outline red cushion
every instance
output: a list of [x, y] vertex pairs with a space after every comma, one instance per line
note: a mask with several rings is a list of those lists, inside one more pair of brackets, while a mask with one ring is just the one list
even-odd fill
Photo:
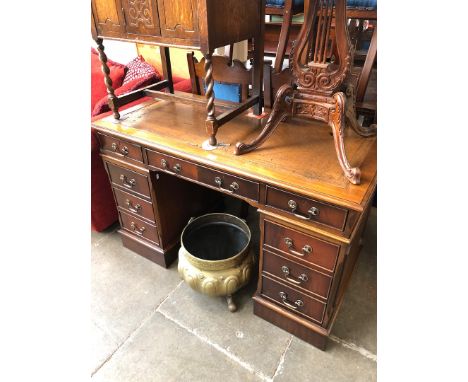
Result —
[[130, 61], [127, 65], [127, 71], [123, 83], [124, 85], [136, 79], [147, 78], [153, 75], [157, 76], [160, 81], [161, 76], [155, 68], [151, 65], [147, 63], [141, 55]]
[[[107, 95], [107, 91], [106, 86], [104, 80], [104, 74], [102, 73], [101, 64], [99, 60], [98, 53], [92, 48], [91, 55], [91, 112], [94, 108], [96, 103], [102, 98]], [[115, 62], [111, 60], [108, 60], [107, 63], [110, 70], [110, 77], [112, 81], [112, 87], [115, 89], [121, 86], [125, 75], [125, 66], [121, 64]]]
[[176, 77], [173, 77], [174, 86], [174, 90], [183, 92], [192, 93], [192, 87], [191, 80], [189, 79], [184, 79]]

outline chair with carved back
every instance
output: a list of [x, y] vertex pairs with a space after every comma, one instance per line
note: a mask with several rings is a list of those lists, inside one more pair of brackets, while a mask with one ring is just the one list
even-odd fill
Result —
[[[231, 65], [229, 65], [229, 58], [225, 56], [218, 56], [212, 55], [213, 75], [213, 79], [215, 82], [214, 90], [218, 99], [226, 100], [234, 102], [243, 102], [249, 97], [249, 87], [252, 82], [252, 76], [251, 71], [247, 69], [239, 60], [233, 60]], [[192, 51], [187, 54], [187, 62], [189, 70], [192, 87], [192, 94], [205, 95], [205, 85], [204, 81], [205, 75], [205, 58], [199, 62]], [[224, 95], [219, 95], [220, 89]], [[228, 86], [220, 87], [227, 84]]]
[[[253, 79], [252, 68], [248, 69], [240, 60], [232, 60], [226, 56], [218, 56], [212, 55], [212, 62], [213, 69], [212, 74], [214, 82], [214, 90], [217, 99], [234, 102], [243, 102], [247, 100], [250, 94]], [[199, 62], [192, 51], [187, 54], [187, 61], [191, 82], [193, 94], [205, 95], [205, 85], [204, 81], [205, 75], [205, 58]], [[264, 68], [264, 76], [269, 76], [270, 61], [265, 61]], [[269, 94], [265, 97], [272, 98]]]
[[[376, 134], [376, 126], [364, 127], [357, 123], [355, 112], [355, 97], [356, 77], [351, 75], [354, 51], [350, 43], [346, 14], [346, 0], [311, 0], [301, 30], [293, 48], [292, 56], [290, 67], [292, 74], [292, 83], [285, 83], [277, 92], [272, 111], [265, 126], [258, 136], [249, 144], [239, 142], [236, 146], [236, 154], [240, 155], [254, 150], [264, 143], [284, 118], [289, 117], [305, 117], [327, 123], [332, 129], [337, 157], [344, 174], [349, 181], [354, 184], [360, 184], [360, 170], [356, 167], [351, 167], [346, 156], [344, 141], [344, 129], [348, 122], [355, 132], [364, 137], [368, 137]], [[335, 25], [333, 40], [330, 33], [333, 21]]]

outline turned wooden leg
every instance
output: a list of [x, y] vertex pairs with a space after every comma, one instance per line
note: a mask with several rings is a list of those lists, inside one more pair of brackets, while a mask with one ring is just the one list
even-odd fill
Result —
[[332, 129], [336, 151], [339, 163], [345, 175], [352, 184], [360, 184], [360, 176], [361, 174], [359, 168], [351, 168], [346, 156], [344, 145], [345, 112], [345, 105], [346, 99], [344, 93], [340, 92], [333, 95], [335, 102], [335, 109], [331, 112], [329, 124]]
[[263, 144], [270, 135], [271, 135], [282, 120], [291, 114], [292, 106], [292, 98], [294, 90], [288, 83], [279, 88], [273, 107], [273, 109], [266, 124], [260, 134], [249, 144], [238, 142], [236, 145], [235, 155], [240, 155], [254, 150]]
[[215, 106], [214, 102], [215, 98], [214, 89], [213, 71], [212, 60], [212, 56], [211, 52], [205, 55], [205, 84], [206, 88], [205, 95], [207, 99], [207, 103], [206, 110], [207, 111], [206, 128], [207, 133], [210, 135], [209, 139], [209, 143], [212, 147], [217, 145], [216, 135], [218, 128], [218, 122], [215, 117]]
[[102, 67], [102, 71], [104, 74], [105, 83], [108, 95], [108, 102], [109, 106], [113, 113], [115, 119], [120, 119], [120, 115], [118, 111], [118, 100], [115, 95], [114, 90], [112, 86], [112, 81], [110, 77], [110, 70], [107, 64], [107, 57], [104, 51], [103, 40], [104, 39], [100, 38], [95, 39], [97, 45], [97, 49]]

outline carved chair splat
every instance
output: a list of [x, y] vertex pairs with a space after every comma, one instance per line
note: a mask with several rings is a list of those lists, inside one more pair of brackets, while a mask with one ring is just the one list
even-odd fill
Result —
[[[292, 53], [292, 60], [290, 64], [293, 79], [292, 84], [285, 84], [279, 90], [276, 96], [272, 111], [266, 124], [260, 134], [249, 144], [239, 142], [236, 146], [236, 154], [240, 155], [254, 150], [264, 143], [284, 118], [297, 116], [309, 118], [327, 123], [332, 129], [337, 157], [344, 174], [349, 181], [354, 184], [360, 184], [360, 170], [356, 167], [351, 167], [346, 156], [344, 141], [344, 130], [347, 122], [351, 124], [354, 131], [364, 137], [375, 135], [376, 131], [375, 125], [365, 129], [357, 121], [355, 114], [355, 94], [356, 78], [350, 75], [354, 56], [354, 50], [351, 46], [346, 19], [346, 0], [312, 0], [306, 13], [305, 19]], [[333, 38], [331, 32], [333, 20], [335, 25]]]

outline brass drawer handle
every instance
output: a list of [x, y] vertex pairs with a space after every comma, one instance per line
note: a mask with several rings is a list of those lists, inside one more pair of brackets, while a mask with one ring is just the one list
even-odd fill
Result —
[[180, 164], [176, 164], [173, 168], [174, 172], [177, 174], [179, 174], [181, 170], [181, 166]]
[[[169, 170], [169, 165], [166, 159], [161, 159], [161, 167], [166, 170]], [[179, 174], [181, 171], [181, 165], [179, 164], [175, 164], [175, 166], [173, 168], [174, 174]]]
[[140, 204], [135, 204], [137, 205], [133, 206], [131, 201], [128, 199], [126, 199], [126, 204], [128, 208], [131, 212], [138, 213], [139, 213], [142, 207]]
[[[124, 146], [120, 151], [123, 156], [127, 156], [129, 152], [128, 147], [126, 146]], [[113, 142], [111, 146], [113, 151], [116, 152], [117, 152], [118, 147], [117, 143]]]
[[290, 271], [288, 267], [283, 265], [281, 269], [284, 274], [284, 277], [289, 281], [297, 285], [299, 285], [303, 282], [309, 281], [308, 280], [308, 276], [305, 274], [304, 273], [297, 277], [298, 280], [295, 279], [290, 277]]
[[133, 222], [131, 222], [131, 228], [136, 234], [141, 236], [145, 230], [145, 227], [138, 228], [136, 224]]
[[282, 300], [283, 304], [295, 310], [296, 310], [304, 305], [303, 301], [299, 299], [300, 300], [296, 300], [293, 304], [288, 301], [287, 298], [287, 294], [284, 292], [279, 292], [279, 295]]
[[289, 208], [291, 209], [291, 213], [292, 213], [297, 217], [304, 220], [313, 220], [313, 217], [318, 216], [320, 212], [318, 208], [314, 207], [312, 207], [307, 211], [308, 215], [309, 216], [304, 216], [295, 212], [297, 208], [297, 202], [293, 200], [289, 200], [288, 203]]
[[300, 256], [302, 257], [311, 253], [312, 251], [312, 247], [309, 245], [304, 245], [304, 247], [302, 249], [303, 252], [302, 253], [297, 251], [293, 249], [294, 245], [294, 243], [292, 239], [287, 237], [284, 240], [286, 245], [287, 245], [289, 252], [295, 255]]
[[232, 194], [236, 192], [240, 187], [238, 183], [233, 181], [229, 187], [231, 189], [227, 189], [222, 187], [223, 181], [220, 177], [215, 177], [215, 179], [214, 180], [216, 185], [222, 190]]
[[120, 175], [120, 179], [122, 182], [123, 186], [128, 187], [126, 188], [134, 189], [132, 188], [136, 185], [136, 181], [135, 179], [127, 180], [127, 177], [123, 174]]

